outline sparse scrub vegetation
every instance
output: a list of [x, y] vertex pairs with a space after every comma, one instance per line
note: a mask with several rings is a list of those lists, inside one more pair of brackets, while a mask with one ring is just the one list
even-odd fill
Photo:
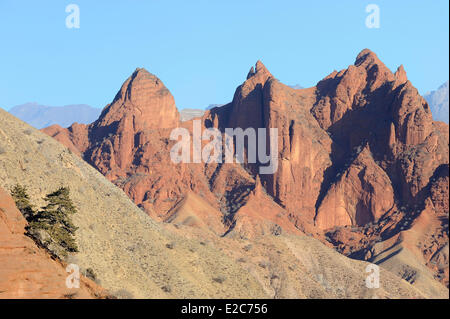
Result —
[[170, 287], [171, 286], [164, 286], [161, 288], [164, 292], [169, 293], [172, 291]]
[[220, 277], [214, 277], [213, 280], [215, 282], [221, 284], [226, 280], [226, 278], [222, 276], [218, 276]]
[[11, 190], [11, 195], [15, 202], [16, 206], [28, 222], [32, 219], [35, 214], [35, 212], [32, 204], [31, 204], [29, 196], [26, 187], [22, 186], [23, 185], [16, 184]]
[[85, 276], [95, 282], [97, 282], [97, 277], [95, 273], [92, 268], [87, 268], [85, 272]]

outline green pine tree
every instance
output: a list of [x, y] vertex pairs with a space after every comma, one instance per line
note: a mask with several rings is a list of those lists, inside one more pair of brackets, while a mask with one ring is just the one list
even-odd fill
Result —
[[43, 229], [49, 234], [52, 240], [62, 247], [68, 252], [77, 252], [78, 248], [74, 236], [77, 227], [73, 223], [71, 219], [73, 214], [78, 213], [70, 197], [70, 190], [66, 187], [61, 187], [56, 191], [48, 195], [43, 199], [48, 203], [35, 216], [30, 223], [30, 227], [36, 229]]
[[29, 196], [26, 187], [22, 186], [23, 185], [16, 184], [12, 189], [11, 191], [11, 195], [15, 202], [16, 206], [25, 218], [28, 221], [32, 220], [35, 214], [36, 214], [33, 205], [31, 204]]

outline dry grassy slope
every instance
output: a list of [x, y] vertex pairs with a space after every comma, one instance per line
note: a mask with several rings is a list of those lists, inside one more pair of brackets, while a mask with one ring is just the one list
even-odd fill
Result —
[[366, 263], [349, 259], [326, 247], [316, 240], [308, 237], [287, 235], [257, 237], [253, 241], [229, 238], [222, 238], [211, 232], [183, 225], [157, 224], [134, 205], [123, 192], [108, 181], [99, 173], [56, 141], [22, 122], [0, 109], [0, 186], [7, 189], [17, 182], [27, 186], [35, 203], [47, 193], [62, 185], [70, 186], [72, 197], [80, 212], [74, 218], [79, 229], [76, 236], [81, 251], [72, 259], [84, 269], [91, 267], [99, 279], [101, 285], [112, 293], [125, 297], [216, 297], [252, 298], [265, 297], [286, 298], [311, 297], [319, 298], [342, 297], [366, 298], [377, 297], [404, 298], [425, 296], [406, 282], [388, 272], [382, 271], [382, 289], [370, 290], [364, 286]]
[[178, 203], [175, 207], [168, 212], [166, 217], [164, 217], [164, 221], [175, 225], [185, 225], [192, 226], [199, 228], [207, 232], [211, 231], [217, 235], [222, 235], [225, 233], [226, 229], [222, 221], [222, 214], [204, 200], [198, 195], [192, 192], [185, 194], [185, 198]]
[[[248, 224], [245, 230], [252, 232], [254, 236], [249, 240], [237, 235], [220, 237], [200, 225], [178, 222], [174, 219], [172, 224], [167, 224], [168, 228], [186, 238], [200, 240], [211, 246], [217, 247], [221, 251], [229, 256], [247, 272], [256, 278], [264, 290], [267, 296], [271, 298], [420, 298], [437, 296], [425, 294], [413, 287], [408, 283], [388, 271], [380, 269], [380, 289], [368, 289], [365, 284], [367, 262], [358, 261], [348, 258], [323, 244], [314, 238], [283, 231], [281, 235], [275, 236], [266, 231], [261, 234], [259, 225]], [[200, 197], [195, 197], [195, 205], [201, 207], [208, 204]], [[192, 196], [188, 196], [184, 205], [192, 204]], [[177, 215], [176, 208], [171, 214]], [[184, 208], [180, 206], [180, 210], [184, 213]], [[255, 232], [250, 230], [253, 225]]]
[[[449, 289], [436, 280], [428, 267], [426, 267], [426, 261], [423, 254], [421, 244], [434, 237], [433, 234], [439, 234], [435, 227], [441, 223], [435, 213], [425, 210], [421, 214], [415, 221], [410, 229], [400, 232], [399, 235], [385, 242], [380, 242], [376, 244], [374, 248], [375, 256], [372, 261], [378, 264], [384, 268], [400, 276], [409, 280], [418, 289], [428, 295], [436, 298], [449, 297]], [[442, 250], [446, 250], [446, 258], [448, 261], [448, 243]]]
[[[0, 186], [8, 190], [15, 183], [26, 185], [34, 202], [61, 185], [70, 186], [72, 197], [79, 211], [74, 220], [79, 229], [77, 233], [77, 240], [80, 250], [73, 261], [79, 264], [82, 269], [92, 268], [99, 279], [101, 285], [109, 291], [123, 296], [144, 297], [265, 297], [264, 291], [252, 276], [245, 272], [228, 257], [211, 247], [202, 245], [196, 240], [191, 241], [172, 235], [165, 231], [134, 205], [123, 192], [108, 181], [98, 172], [55, 140], [36, 130], [4, 111], [0, 109]], [[222, 275], [226, 280], [220, 284], [212, 279]]]
[[443, 285], [434, 279], [428, 268], [424, 266], [424, 262], [412, 251], [401, 243], [399, 243], [384, 251], [375, 258], [373, 262], [378, 264], [385, 269], [400, 276], [412, 281], [415, 287], [429, 296], [433, 298], [449, 298], [449, 290]]
[[369, 263], [361, 261], [350, 259], [330, 248], [324, 246], [313, 238], [307, 237], [297, 238], [291, 236], [286, 243], [293, 253], [301, 262], [307, 274], [311, 277], [318, 278], [327, 291], [331, 291], [340, 298], [356, 298], [355, 296], [362, 298], [420, 298], [420, 296], [431, 298], [435, 297], [420, 291], [392, 273], [380, 267], [379, 283], [380, 289], [367, 289], [365, 282], [367, 274], [366, 269]]
[[251, 241], [228, 237], [221, 238], [205, 232], [200, 228], [178, 225], [173, 230], [191, 239], [200, 238], [208, 245], [214, 246], [234, 259], [236, 263], [257, 279], [268, 297], [273, 298], [426, 298], [433, 297], [423, 293], [390, 272], [380, 268], [380, 289], [368, 289], [365, 284], [367, 262], [350, 259], [321, 243], [312, 237], [283, 234], [279, 236], [265, 235], [255, 238]]

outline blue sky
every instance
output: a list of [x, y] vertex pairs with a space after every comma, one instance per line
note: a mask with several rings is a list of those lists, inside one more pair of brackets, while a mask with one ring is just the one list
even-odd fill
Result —
[[[435, 89], [449, 78], [449, 9], [447, 0], [369, 1], [342, 0], [338, 1], [230, 0], [225, 1], [205, 0], [156, 0], [36, 1], [0, 0], [0, 106], [8, 109], [15, 105], [33, 101], [47, 105], [86, 104], [102, 108], [111, 101], [125, 79], [138, 67], [144, 67], [159, 77], [174, 95], [178, 108], [202, 108], [214, 103], [225, 103], [231, 100], [236, 87], [243, 82], [251, 66], [260, 58], [277, 79], [287, 84], [299, 84], [305, 87], [312, 86], [335, 69], [342, 69], [353, 63], [358, 52], [367, 47], [374, 51], [386, 65], [394, 71], [398, 65], [403, 64], [411, 81], [422, 93]], [[80, 7], [80, 29], [67, 29], [65, 23], [67, 14], [64, 9], [72, 2]], [[380, 29], [366, 28], [366, 6], [373, 3], [380, 7]]]

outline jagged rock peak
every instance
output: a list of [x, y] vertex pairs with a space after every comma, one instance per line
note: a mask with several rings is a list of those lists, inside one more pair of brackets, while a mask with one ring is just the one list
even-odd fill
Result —
[[360, 67], [364, 68], [369, 72], [376, 70], [375, 74], [376, 77], [380, 77], [379, 80], [384, 80], [391, 81], [395, 80], [393, 73], [378, 57], [375, 53], [368, 49], [363, 49], [358, 55], [356, 59], [354, 64], [356, 67]]
[[118, 94], [122, 96], [123, 98], [132, 100], [138, 92], [139, 96], [146, 91], [160, 91], [161, 94], [171, 94], [159, 78], [154, 75], [143, 68], [136, 68], [136, 69], [129, 78], [125, 81], [120, 90]]
[[372, 153], [370, 148], [369, 143], [366, 142], [357, 147], [356, 146], [355, 152], [356, 150], [356, 156], [353, 162], [353, 164], [360, 164], [364, 163], [369, 160], [372, 161], [373, 159]]
[[247, 79], [251, 78], [255, 73], [254, 67], [252, 66], [247, 76]]
[[256, 178], [255, 183], [255, 187], [253, 191], [253, 194], [256, 196], [261, 196], [263, 194], [263, 190], [259, 175], [257, 175]]
[[259, 60], [256, 63], [255, 68], [256, 72], [265, 71], [267, 71], [267, 69], [263, 63]]
[[[375, 53], [368, 49], [363, 49], [358, 55], [355, 61], [354, 65], [356, 69], [363, 70], [367, 73], [367, 80], [370, 86], [372, 91], [378, 88], [387, 82], [392, 82], [396, 80], [396, 79], [392, 71], [379, 59]], [[353, 67], [351, 65], [348, 70]]]
[[269, 78], [267, 77], [272, 77], [272, 75], [265, 66], [260, 60], [258, 60], [255, 65], [255, 67], [252, 66], [247, 76], [247, 79], [249, 79], [253, 77], [254, 76], [263, 76]]
[[400, 65], [397, 69], [394, 75], [395, 75], [395, 77], [400, 83], [404, 83], [408, 80], [406, 72], [403, 66], [404, 65]]
[[354, 66], [359, 66], [364, 64], [369, 65], [374, 64], [378, 64], [382, 63], [374, 52], [366, 48], [367, 49], [363, 49], [357, 56], [354, 64], [356, 65]]
[[132, 75], [127, 78], [116, 95], [112, 103], [103, 110], [98, 122], [102, 126], [110, 124], [117, 121], [121, 121], [128, 116], [134, 116], [138, 119], [134, 123], [135, 127], [142, 127], [162, 128], [175, 127], [179, 121], [179, 115], [173, 96], [160, 79], [143, 68], [136, 68]]

